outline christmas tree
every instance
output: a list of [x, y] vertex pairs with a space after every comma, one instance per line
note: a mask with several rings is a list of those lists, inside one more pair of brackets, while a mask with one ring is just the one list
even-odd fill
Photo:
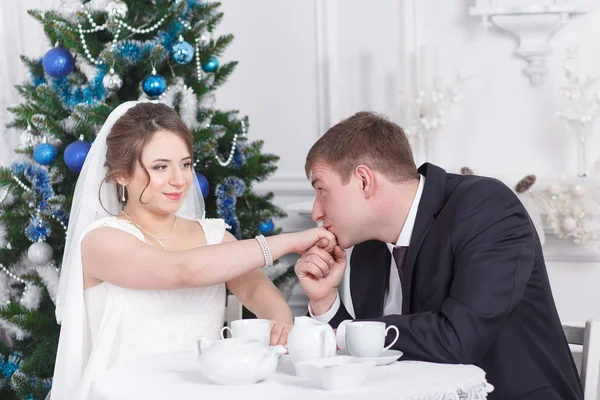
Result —
[[230, 35], [215, 37], [211, 34], [222, 18], [218, 3], [209, 3], [198, 0], [64, 0], [59, 9], [45, 12], [29, 11], [42, 25], [52, 47], [41, 59], [21, 58], [30, 71], [30, 80], [16, 86], [24, 102], [9, 109], [14, 117], [10, 126], [22, 130], [21, 142], [11, 166], [0, 168], [0, 305], [0, 327], [9, 337], [10, 346], [0, 348], [0, 399], [43, 399], [50, 389], [60, 327], [55, 321], [54, 304], [74, 186], [96, 133], [112, 110], [123, 101], [151, 98], [166, 103], [177, 111], [194, 135], [194, 166], [205, 198], [207, 217], [222, 217], [231, 227], [231, 233], [240, 238], [276, 233], [272, 218], [285, 216], [272, 202], [272, 194], [258, 195], [252, 191], [253, 183], [264, 180], [276, 170], [277, 156], [261, 153], [262, 141], [248, 142], [248, 120], [236, 111], [215, 110], [214, 92], [234, 70], [236, 62], [221, 63], [219, 57], [234, 37]]

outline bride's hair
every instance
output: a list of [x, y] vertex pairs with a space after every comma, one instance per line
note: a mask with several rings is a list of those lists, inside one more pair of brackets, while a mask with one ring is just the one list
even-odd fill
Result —
[[[108, 170], [102, 183], [115, 182], [119, 201], [122, 202], [123, 193], [124, 189], [116, 182], [116, 178], [122, 176], [132, 176], [137, 162], [142, 167], [148, 179], [146, 186], [140, 195], [140, 203], [143, 194], [150, 182], [150, 176], [141, 159], [143, 149], [152, 138], [157, 131], [162, 130], [168, 131], [180, 137], [184, 142], [191, 156], [193, 156], [193, 135], [174, 109], [164, 104], [145, 102], [132, 107], [121, 117], [114, 124], [106, 139], [107, 147], [106, 161], [104, 165]], [[127, 202], [127, 191], [125, 197]]]

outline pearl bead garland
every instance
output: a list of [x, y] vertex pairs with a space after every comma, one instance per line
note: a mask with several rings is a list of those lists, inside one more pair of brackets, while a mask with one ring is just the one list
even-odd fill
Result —
[[21, 188], [27, 192], [31, 192], [31, 189], [24, 184], [16, 175], [12, 174], [12, 177], [15, 181]]
[[[24, 288], [21, 296], [21, 300], [20, 303], [22, 304], [25, 293], [27, 291], [28, 287], [27, 282], [22, 279], [14, 274], [5, 267], [4, 266], [4, 265], [0, 263], [0, 268], [6, 275], [24, 285]], [[6, 304], [10, 304], [11, 300], [7, 300]]]
[[215, 154], [215, 158], [220, 165], [224, 167], [228, 166], [232, 161], [234, 156], [235, 149], [237, 144], [238, 134], [235, 134], [233, 138], [230, 152], [228, 158], [224, 161], [222, 161], [218, 155], [219, 154]]
[[81, 24], [78, 24], [78, 29], [82, 45], [87, 59], [92, 63], [96, 65], [100, 65], [104, 63], [103, 62], [93, 57], [90, 52], [85, 39], [85, 36], [81, 28]]
[[201, 65], [198, 39], [196, 39], [195, 42], [196, 65], [197, 82], [198, 80], [199, 84], [203, 79], [203, 75], [204, 73], [201, 67]]
[[0, 190], [4, 190], [4, 193], [0, 194], [0, 204], [1, 204], [5, 201], [9, 194], [9, 192], [8, 188], [0, 188]]
[[121, 19], [116, 19], [117, 24], [121, 27], [126, 29], [133, 33], [141, 34], [145, 34], [150, 33], [158, 29], [166, 19], [169, 15], [165, 15], [157, 22], [153, 25], [147, 28], [136, 28], [131, 26], [126, 23]]
[[[92, 56], [87, 45], [85, 38], [85, 33], [94, 33], [100, 31], [108, 30], [108, 24], [98, 25], [95, 23], [89, 10], [82, 5], [82, 9], [92, 27], [91, 29], [83, 29], [81, 22], [77, 24], [77, 30], [87, 59], [94, 65], [104, 65], [103, 61]], [[115, 20], [118, 26], [112, 41], [111, 50], [114, 50], [119, 39], [121, 31], [123, 28], [133, 33], [142, 34], [147, 34], [159, 29], [168, 16], [168, 14], [162, 17], [161, 19], [151, 26], [147, 28], [137, 28], [128, 24], [118, 17]], [[188, 29], [191, 25], [186, 21], [183, 21], [180, 17], [179, 21]]]

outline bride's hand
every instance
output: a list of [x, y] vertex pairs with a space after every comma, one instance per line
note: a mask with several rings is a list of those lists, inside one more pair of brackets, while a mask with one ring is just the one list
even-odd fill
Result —
[[326, 229], [322, 227], [315, 228], [304, 231], [291, 234], [292, 236], [294, 251], [298, 253], [303, 253], [315, 245], [323, 249], [328, 252], [331, 252], [337, 243], [337, 241], [334, 235]]
[[275, 345], [286, 345], [287, 343], [288, 335], [293, 325], [293, 324], [287, 321], [281, 320], [271, 320], [271, 326], [270, 345], [274, 346]]

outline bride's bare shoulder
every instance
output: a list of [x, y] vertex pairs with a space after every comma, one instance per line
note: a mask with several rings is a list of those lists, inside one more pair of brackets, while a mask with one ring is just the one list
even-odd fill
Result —
[[198, 220], [192, 220], [183, 218], [179, 218], [177, 224], [177, 230], [181, 236], [195, 240], [196, 241], [201, 240], [201, 242], [206, 242], [206, 233], [203, 227]]

